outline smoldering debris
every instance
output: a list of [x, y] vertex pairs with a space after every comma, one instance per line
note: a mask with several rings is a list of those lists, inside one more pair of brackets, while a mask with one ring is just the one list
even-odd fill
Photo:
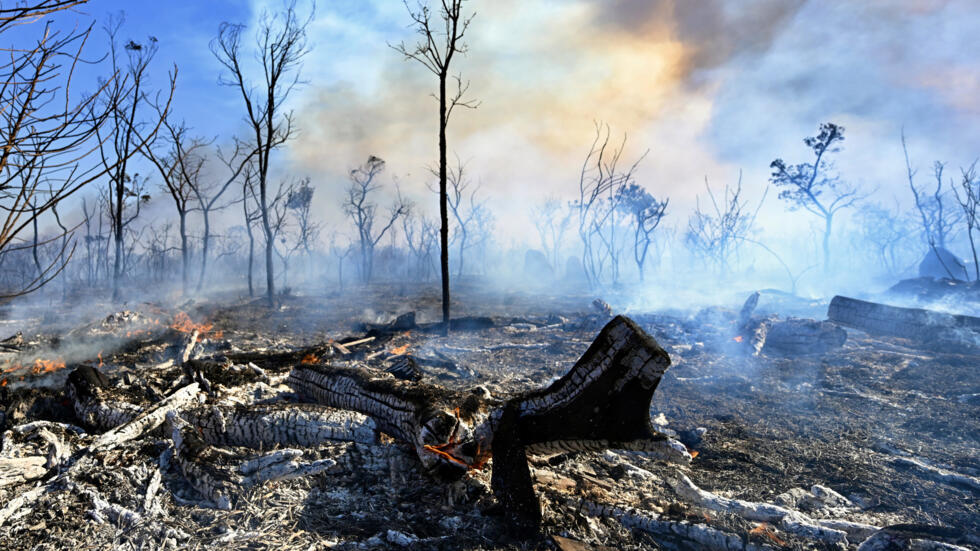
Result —
[[[951, 549], [977, 545], [977, 433], [970, 428], [978, 405], [955, 398], [980, 392], [969, 369], [976, 357], [964, 351], [937, 350], [911, 340], [841, 328], [831, 321], [781, 317], [750, 303], [739, 309], [716, 308], [693, 314], [633, 313], [634, 326], [593, 308], [590, 298], [571, 305], [540, 301], [507, 304], [509, 315], [481, 305], [490, 315], [447, 337], [408, 315], [358, 324], [325, 317], [345, 311], [339, 298], [303, 301], [288, 313], [306, 318], [316, 333], [273, 330], [275, 314], [260, 314], [258, 305], [216, 305], [179, 328], [121, 337], [128, 345], [61, 369], [30, 375], [44, 384], [1, 387], [3, 440], [0, 457], [0, 535], [14, 549], [42, 546], [215, 547], [485, 549], [712, 548], [871, 548], [887, 544]], [[672, 365], [657, 376], [651, 403], [640, 410], [654, 440], [639, 446], [636, 434], [565, 433], [578, 422], [573, 409], [560, 409], [560, 422], [540, 421], [486, 441], [512, 415], [547, 397], [564, 395], [573, 365], [607, 349], [602, 337], [620, 325], [651, 335]], [[628, 394], [591, 396], [579, 405], [604, 397], [609, 408], [635, 402], [634, 384], [601, 383], [590, 388], [620, 388]], [[128, 332], [143, 313], [119, 315], [105, 333]], [[780, 330], [809, 346], [795, 349], [772, 345]], [[417, 401], [419, 414], [398, 425], [399, 411]], [[375, 396], [380, 409], [346, 398], [355, 388], [361, 397]], [[533, 444], [531, 434], [559, 434], [558, 442]], [[331, 387], [322, 406], [301, 403]], [[67, 387], [47, 384], [56, 374], [68, 379]], [[642, 350], [640, 336], [622, 351]], [[767, 329], [754, 345], [753, 330]]]

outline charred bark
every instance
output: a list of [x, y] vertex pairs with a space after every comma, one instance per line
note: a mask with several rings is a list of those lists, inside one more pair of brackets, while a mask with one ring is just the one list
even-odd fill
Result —
[[980, 318], [963, 315], [955, 315], [923, 309], [897, 307], [840, 296], [834, 296], [828, 310], [828, 318], [834, 322], [873, 334], [893, 336], [936, 345], [963, 347], [975, 350], [980, 344]]

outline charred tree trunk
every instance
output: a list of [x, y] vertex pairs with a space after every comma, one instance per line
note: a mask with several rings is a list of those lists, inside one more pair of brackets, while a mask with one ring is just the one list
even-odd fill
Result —
[[201, 267], [198, 281], [196, 286], [197, 292], [202, 290], [207, 267], [210, 238], [210, 209], [204, 207], [202, 210], [204, 229], [202, 241], [202, 250]]
[[439, 74], [440, 86], [440, 117], [439, 146], [440, 162], [439, 179], [440, 201], [440, 243], [441, 249], [440, 260], [442, 291], [442, 310], [445, 327], [444, 334], [448, 334], [450, 317], [450, 286], [448, 226], [447, 161], [447, 148], [446, 131], [448, 122], [447, 117], [446, 82], [448, 71], [448, 58], [446, 68]]

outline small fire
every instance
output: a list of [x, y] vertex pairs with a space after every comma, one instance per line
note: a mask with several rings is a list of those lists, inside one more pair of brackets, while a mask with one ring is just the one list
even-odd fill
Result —
[[319, 358], [313, 353], [307, 353], [301, 360], [301, 364], [314, 364], [319, 362]]
[[763, 522], [756, 525], [749, 533], [751, 535], [763, 535], [767, 537], [775, 543], [779, 545], [786, 545], [786, 542], [779, 538], [769, 526], [768, 524]]
[[[19, 371], [29, 369], [32, 374], [50, 373], [65, 367], [65, 363], [63, 359], [53, 360], [46, 360], [38, 358], [31, 364], [24, 365], [20, 363], [16, 363], [4, 368], [1, 373], [13, 373]], [[23, 380], [23, 376], [19, 379]]]
[[5, 378], [0, 381], [0, 387], [3, 387], [8, 385], [8, 379]]
[[691, 455], [692, 459], [697, 457], [699, 455], [699, 451], [694, 450], [690, 450], [689, 453]]
[[31, 370], [33, 374], [47, 373], [52, 372], [65, 367], [65, 362], [62, 360], [58, 360], [52, 361], [48, 360], [36, 359]]
[[733, 337], [733, 339], [734, 341], [740, 343], [743, 341], [743, 337], [740, 335]]
[[169, 327], [182, 333], [191, 333], [196, 330], [198, 333], [198, 341], [203, 340], [204, 336], [213, 328], [213, 324], [207, 323], [194, 323], [189, 316], [189, 315], [184, 312], [178, 312], [175, 316], [173, 321]]
[[103, 367], [104, 363], [103, 362], [102, 352], [101, 350], [98, 354], [98, 358], [99, 362], [98, 366], [99, 368]]
[[396, 356], [403, 355], [407, 353], [409, 349], [408, 343], [403, 345], [392, 349], [390, 351], [391, 354]]

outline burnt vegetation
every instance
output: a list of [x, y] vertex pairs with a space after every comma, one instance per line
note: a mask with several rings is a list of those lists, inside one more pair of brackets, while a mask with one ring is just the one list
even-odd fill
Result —
[[778, 144], [788, 157], [730, 173], [724, 185], [694, 172], [687, 181], [656, 180], [652, 145], [598, 120], [561, 187], [505, 198], [473, 159], [456, 154], [450, 123], [478, 106], [463, 75], [476, 12], [467, 0], [405, 3], [405, 24], [418, 40], [387, 45], [393, 63], [409, 61], [435, 75], [431, 166], [397, 167], [386, 151], [364, 151], [338, 169], [342, 182], [296, 171], [288, 153], [303, 138], [304, 120], [297, 115], [317, 17], [312, 5], [287, 1], [257, 18], [254, 26], [224, 22], [205, 46], [221, 70], [215, 87], [229, 93], [240, 133], [223, 136], [179, 113], [178, 67], [167, 62], [170, 46], [152, 36], [131, 39], [121, 13], [89, 27], [72, 26], [81, 1], [35, 0], [0, 5], [0, 36], [21, 41], [5, 52], [0, 100], [0, 386], [0, 549], [108, 548], [447, 549], [980, 549], [980, 378], [980, 182], [975, 161], [955, 170], [937, 160], [923, 179], [903, 130], [897, 196], [887, 196], [834, 165], [846, 156], [844, 126], [826, 121], [799, 144]]

